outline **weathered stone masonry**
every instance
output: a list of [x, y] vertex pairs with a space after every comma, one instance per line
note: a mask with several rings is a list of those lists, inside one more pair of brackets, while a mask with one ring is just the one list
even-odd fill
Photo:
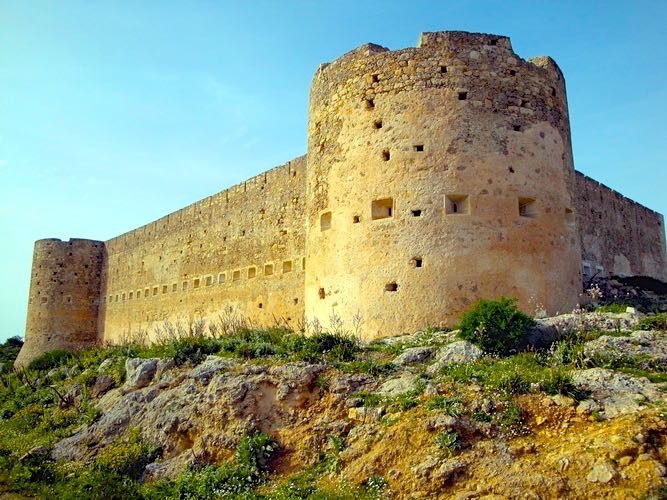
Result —
[[21, 366], [42, 352], [58, 347], [73, 348], [101, 341], [118, 342], [142, 333], [152, 336], [165, 321], [187, 325], [202, 318], [211, 322], [237, 313], [262, 326], [280, 321], [294, 327], [316, 318], [326, 325], [332, 316], [349, 324], [359, 321], [365, 338], [399, 334], [428, 325], [451, 325], [475, 299], [515, 295], [526, 310], [538, 303], [552, 313], [573, 307], [581, 290], [582, 274], [635, 274], [667, 279], [663, 217], [573, 170], [568, 112], [563, 75], [553, 60], [545, 56], [525, 61], [513, 53], [509, 38], [493, 35], [447, 32], [422, 34], [417, 47], [393, 51], [368, 43], [317, 70], [311, 88], [307, 154], [108, 242], [40, 240], [35, 245], [25, 344], [16, 363]]

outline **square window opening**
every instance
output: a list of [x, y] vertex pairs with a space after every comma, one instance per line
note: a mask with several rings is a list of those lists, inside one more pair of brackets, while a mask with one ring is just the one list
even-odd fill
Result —
[[353, 218], [353, 223], [355, 224], [360, 223], [361, 219], [359, 215], [354, 215]]
[[269, 276], [274, 274], [274, 268], [273, 264], [266, 264], [264, 267], [264, 274], [265, 276]]
[[413, 209], [415, 210], [411, 210], [411, 216], [414, 217], [421, 217], [422, 215], [422, 210], [420, 209]]
[[419, 145], [414, 145], [413, 148], [415, 152], [423, 152], [424, 150], [424, 145], [422, 144], [417, 144]]
[[284, 261], [283, 264], [282, 269], [283, 273], [288, 273], [292, 271], [292, 261], [290, 260], [288, 261]]
[[178, 287], [177, 283], [173, 283], [172, 286], [172, 293], [177, 292], [178, 288]]
[[158, 293], [158, 288], [156, 285], [153, 289], [153, 294], [155, 297]]
[[383, 127], [383, 123], [382, 120], [375, 120], [373, 123], [374, 128], [376, 129], [380, 129]]
[[420, 257], [414, 257], [411, 262], [412, 262], [413, 267], [418, 268], [422, 268], [423, 266], [423, 259]]
[[165, 294], [168, 292], [168, 287], [167, 285], [163, 285], [162, 288], [162, 293]]
[[232, 276], [233, 281], [237, 281], [240, 280], [240, 276], [241, 276], [240, 270], [237, 270], [233, 271], [233, 278]]
[[195, 279], [193, 285], [194, 288], [199, 288], [200, 284], [200, 279]]
[[444, 74], [448, 72], [447, 66], [443, 65], [442, 64], [439, 68], [441, 74]]
[[325, 289], [321, 287], [320, 287], [318, 291], [318, 295], [319, 299], [325, 299], [326, 295]]
[[366, 98], [365, 101], [365, 108], [368, 110], [372, 110], [375, 108], [375, 104], [374, 99], [370, 98]]
[[459, 195], [453, 194], [445, 196], [445, 210], [447, 214], [470, 214], [470, 208], [469, 199], [468, 195]]
[[247, 272], [248, 278], [255, 278], [256, 276], [256, 267], [249, 267]]
[[388, 292], [396, 292], [398, 289], [398, 285], [396, 282], [392, 282], [385, 285], [384, 290]]
[[537, 209], [536, 204], [534, 198], [520, 197], [518, 200], [518, 208], [519, 216], [524, 217], [531, 218], [535, 218], [537, 215]]
[[375, 83], [379, 82], [379, 75], [377, 74], [372, 74], [371, 77], [372, 82]]
[[213, 283], [213, 276], [207, 276], [206, 279], [206, 286], [211, 286]]
[[182, 291], [187, 291], [188, 287], [188, 283], [189, 282], [185, 281], [183, 282], [182, 283]]
[[383, 161], [389, 161], [391, 157], [390, 151], [386, 149], [382, 151], [382, 157]]
[[226, 274], [224, 273], [219, 273], [218, 278], [218, 284], [224, 284], [226, 281]]
[[320, 229], [321, 231], [325, 231], [331, 229], [332, 221], [332, 213], [333, 212], [329, 211], [322, 214], [321, 213], [320, 220]]
[[466, 100], [468, 95], [468, 93], [464, 91], [460, 92], [458, 92], [458, 100]]
[[384, 198], [382, 199], [375, 200], [372, 202], [371, 213], [371, 219], [376, 220], [393, 217], [393, 198]]

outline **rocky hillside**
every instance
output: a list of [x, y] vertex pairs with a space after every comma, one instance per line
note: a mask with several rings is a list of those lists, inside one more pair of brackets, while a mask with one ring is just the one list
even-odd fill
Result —
[[153, 347], [128, 346], [46, 355], [27, 372], [2, 374], [0, 437], [0, 490], [6, 498], [209, 498], [214, 497], [271, 498], [665, 498], [667, 494], [667, 315], [646, 316], [633, 311], [622, 313], [583, 312], [540, 320], [532, 326], [528, 351], [491, 356], [453, 332], [431, 330], [363, 345], [341, 331], [304, 337], [281, 329], [239, 331], [217, 338], [194, 335]]

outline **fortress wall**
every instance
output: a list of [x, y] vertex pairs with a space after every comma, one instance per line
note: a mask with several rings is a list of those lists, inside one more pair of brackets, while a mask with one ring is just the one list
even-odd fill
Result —
[[65, 349], [76, 350], [96, 343], [98, 337], [97, 320], [103, 259], [104, 242], [79, 239], [64, 241], [57, 239], [43, 239], [35, 242], [31, 276], [25, 337], [25, 342], [16, 361], [15, 365], [19, 367], [27, 365], [31, 360], [47, 351], [55, 349]]
[[665, 247], [665, 233], [663, 216], [627, 198], [597, 181], [577, 171], [575, 199], [578, 225], [580, 234], [585, 277], [598, 273], [603, 276], [614, 275], [641, 275], [667, 281], [667, 259]]
[[283, 320], [293, 327], [303, 319], [303, 294], [305, 182], [305, 157], [300, 157], [135, 230], [106, 242], [106, 268], [102, 288], [103, 302], [100, 313], [100, 327], [104, 340], [115, 342], [140, 335], [148, 335], [153, 338], [166, 321], [185, 326], [201, 318], [215, 323], [221, 318], [241, 314], [257, 324], [269, 325]]
[[349, 323], [355, 315], [363, 320], [363, 334], [368, 338], [397, 334], [430, 325], [452, 325], [475, 299], [517, 296], [523, 309], [534, 309], [533, 298], [550, 312], [569, 310], [576, 303], [580, 280], [578, 236], [575, 229], [570, 193], [573, 173], [564, 79], [556, 64], [548, 57], [526, 62], [514, 54], [507, 37], [452, 32], [422, 35], [419, 47], [391, 52], [376, 45], [364, 45], [316, 71], [310, 97], [308, 164], [308, 213], [307, 226], [306, 315], [325, 321], [333, 312]]

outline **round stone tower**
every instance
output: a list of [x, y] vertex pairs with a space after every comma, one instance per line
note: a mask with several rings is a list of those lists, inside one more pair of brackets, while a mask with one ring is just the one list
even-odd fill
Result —
[[57, 239], [43, 239], [35, 242], [25, 337], [25, 342], [15, 362], [15, 366], [24, 367], [32, 360], [45, 352], [55, 349], [64, 349], [75, 350], [97, 343], [98, 308], [100, 296], [100, 287], [104, 256], [104, 242], [72, 238], [68, 242]]
[[360, 323], [365, 339], [393, 335], [433, 325], [451, 326], [478, 298], [518, 297], [520, 307], [531, 312], [540, 307], [548, 313], [570, 310], [576, 303], [580, 285], [580, 249], [570, 197], [573, 169], [564, 76], [551, 58], [521, 59], [513, 51], [508, 37], [458, 32], [422, 33], [418, 47], [393, 51], [369, 43], [318, 69], [312, 83], [309, 115], [307, 185], [308, 196], [305, 313], [308, 320]]

